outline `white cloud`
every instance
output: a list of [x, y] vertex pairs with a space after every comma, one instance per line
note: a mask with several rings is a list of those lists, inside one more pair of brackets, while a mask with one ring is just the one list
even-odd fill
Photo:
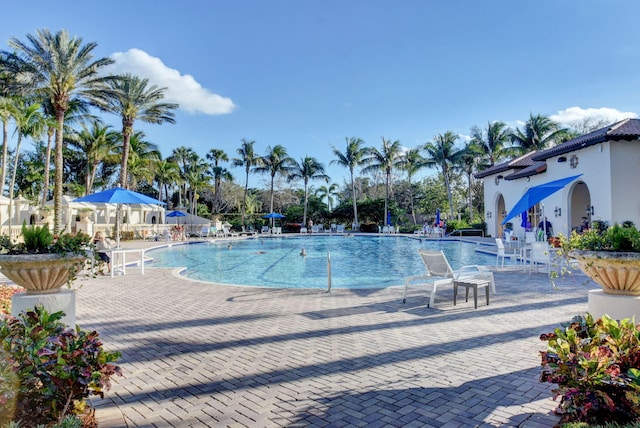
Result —
[[611, 108], [604, 107], [598, 108], [588, 108], [584, 109], [576, 106], [559, 111], [558, 114], [549, 116], [551, 119], [564, 125], [572, 125], [583, 122], [587, 119], [592, 122], [602, 122], [609, 124], [628, 118], [637, 118], [639, 114], [632, 112], [624, 112]]
[[167, 67], [159, 58], [154, 57], [139, 49], [131, 49], [126, 52], [116, 52], [110, 56], [116, 62], [108, 67], [107, 72], [114, 74], [130, 73], [148, 79], [151, 84], [166, 88], [164, 101], [180, 104], [180, 109], [191, 113], [202, 113], [208, 115], [228, 114], [234, 110], [235, 106], [232, 100], [211, 92], [196, 81], [192, 75], [182, 74], [177, 70]]

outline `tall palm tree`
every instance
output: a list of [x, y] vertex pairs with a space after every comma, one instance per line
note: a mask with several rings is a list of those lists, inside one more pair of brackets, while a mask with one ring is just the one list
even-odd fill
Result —
[[467, 195], [468, 199], [467, 201], [468, 205], [469, 221], [473, 222], [473, 174], [477, 169], [479, 163], [484, 150], [473, 141], [466, 142], [459, 157], [459, 166], [465, 173], [467, 177], [468, 189]]
[[126, 188], [128, 183], [127, 168], [129, 159], [130, 141], [132, 135], [135, 121], [154, 124], [175, 123], [174, 110], [178, 108], [177, 104], [162, 102], [166, 88], [159, 88], [154, 85], [149, 85], [149, 80], [127, 73], [109, 81], [110, 91], [103, 93], [101, 105], [104, 109], [120, 116], [122, 123], [123, 147], [119, 182], [121, 187]]
[[18, 137], [17, 141], [16, 150], [14, 156], [14, 163], [9, 190], [9, 199], [10, 197], [9, 211], [10, 219], [13, 211], [12, 206], [16, 178], [20, 154], [20, 150], [23, 137], [39, 138], [42, 134], [46, 125], [45, 119], [40, 110], [41, 108], [40, 104], [27, 104], [23, 101], [17, 102], [13, 117], [16, 125], [16, 133]]
[[307, 156], [301, 160], [300, 163], [294, 161], [288, 178], [290, 181], [299, 179], [303, 180], [304, 186], [304, 199], [303, 222], [303, 226], [307, 224], [308, 192], [308, 184], [310, 180], [327, 180], [330, 178], [326, 175], [324, 165], [315, 158]]
[[35, 94], [50, 99], [54, 107], [57, 126], [56, 130], [54, 163], [55, 167], [54, 186], [54, 233], [59, 233], [61, 226], [61, 202], [64, 170], [63, 147], [64, 118], [70, 102], [75, 99], [85, 99], [94, 100], [104, 90], [106, 82], [110, 80], [110, 76], [99, 76], [100, 68], [113, 63], [113, 59], [105, 58], [94, 60], [93, 52], [98, 44], [91, 42], [84, 45], [82, 38], [70, 37], [65, 29], [54, 34], [44, 28], [26, 36], [28, 44], [15, 38], [10, 39], [8, 43], [13, 52], [4, 52], [0, 60], [0, 66], [13, 75], [19, 75], [17, 90]]
[[[129, 161], [130, 165], [129, 168], [127, 188], [137, 189], [139, 180], [143, 180], [149, 183], [153, 182], [153, 176], [152, 163], [162, 156], [157, 145], [146, 140], [146, 135], [141, 131], [137, 131], [131, 135], [129, 147]], [[122, 153], [124, 144], [122, 144], [119, 151]]]
[[273, 212], [274, 208], [274, 184], [276, 175], [283, 175], [287, 176], [290, 172], [295, 162], [288, 154], [284, 146], [280, 145], [272, 146], [267, 147], [267, 152], [264, 156], [260, 157], [254, 169], [255, 173], [270, 174], [270, 212]]
[[436, 135], [433, 142], [429, 142], [424, 145], [424, 149], [427, 153], [427, 157], [431, 165], [440, 169], [440, 172], [444, 178], [448, 197], [450, 218], [453, 218], [453, 202], [451, 186], [452, 170], [458, 163], [463, 151], [456, 148], [456, 144], [458, 137], [453, 131], [448, 131], [443, 134]]
[[90, 124], [84, 123], [81, 124], [81, 129], [66, 137], [70, 144], [76, 147], [84, 153], [86, 158], [86, 166], [85, 195], [91, 194], [98, 168], [103, 161], [113, 155], [117, 148], [120, 134], [112, 129], [111, 126], [104, 124], [98, 120], [92, 120]]
[[255, 141], [248, 141], [243, 138], [241, 146], [236, 151], [239, 157], [231, 159], [234, 167], [245, 167], [245, 183], [242, 206], [241, 212], [242, 218], [242, 225], [245, 226], [245, 218], [248, 189], [248, 181], [249, 175], [252, 169], [257, 163], [259, 157], [255, 154], [254, 147]]
[[493, 166], [502, 159], [515, 154], [512, 148], [507, 146], [511, 137], [511, 132], [506, 123], [499, 121], [487, 123], [486, 131], [476, 126], [471, 129], [471, 141], [479, 148], [487, 160], [487, 167]]
[[323, 201], [326, 197], [327, 203], [328, 211], [332, 211], [334, 202], [337, 195], [338, 186], [334, 183], [329, 184], [329, 180], [326, 180], [328, 184], [317, 187], [316, 194]]
[[419, 148], [414, 148], [408, 150], [404, 155], [404, 166], [403, 168], [407, 174], [408, 186], [410, 194], [410, 206], [412, 218], [415, 226], [417, 224], [414, 205], [414, 199], [412, 181], [414, 175], [422, 169], [429, 165], [429, 161], [421, 155]]
[[153, 163], [153, 168], [155, 179], [159, 187], [159, 200], [163, 201], [163, 190], [165, 190], [165, 202], [168, 202], [168, 184], [177, 182], [180, 176], [180, 168], [175, 162], [158, 158]]
[[387, 219], [389, 203], [389, 198], [391, 186], [391, 179], [392, 173], [395, 168], [403, 168], [406, 162], [402, 155], [401, 146], [398, 140], [394, 141], [386, 140], [383, 136], [382, 141], [382, 147], [380, 151], [375, 148], [371, 148], [369, 152], [369, 157], [363, 161], [368, 165], [361, 171], [364, 173], [379, 171], [383, 171], [386, 179], [385, 192], [385, 201], [383, 223], [387, 225]]
[[526, 122], [523, 130], [517, 128], [511, 135], [511, 140], [517, 147], [518, 152], [522, 154], [535, 150], [543, 150], [561, 142], [566, 131], [556, 122], [547, 117], [540, 115], [536, 115], [530, 114], [530, 119]]
[[350, 174], [350, 178], [354, 215], [354, 223], [356, 227], [359, 227], [357, 206], [357, 200], [355, 186], [354, 172], [355, 168], [363, 164], [363, 160], [369, 152], [369, 148], [363, 147], [364, 142], [362, 139], [352, 137], [350, 138], [346, 138], [346, 148], [345, 152], [340, 152], [336, 147], [332, 146], [332, 151], [336, 159], [332, 160], [329, 164], [336, 164], [348, 168]]
[[207, 159], [213, 162], [210, 171], [214, 179], [214, 200], [212, 210], [213, 213], [218, 213], [221, 195], [221, 183], [223, 179], [230, 181], [234, 179], [228, 169], [220, 165], [220, 162], [228, 162], [229, 160], [228, 156], [224, 150], [218, 149], [210, 149], [206, 156]]
[[8, 166], [8, 132], [10, 119], [17, 114], [15, 104], [15, 100], [9, 97], [2, 96], [0, 99], [0, 119], [2, 122], [3, 131], [2, 154], [2, 163], [1, 167], [2, 171], [0, 175], [0, 195], [4, 193], [4, 188], [6, 181], [6, 174]]
[[173, 149], [170, 159], [171, 160], [177, 163], [180, 169], [180, 178], [179, 180], [181, 184], [178, 188], [178, 207], [183, 207], [182, 197], [184, 193], [186, 196], [186, 182], [185, 178], [188, 172], [189, 165], [197, 160], [198, 156], [193, 149], [182, 146], [177, 148]]

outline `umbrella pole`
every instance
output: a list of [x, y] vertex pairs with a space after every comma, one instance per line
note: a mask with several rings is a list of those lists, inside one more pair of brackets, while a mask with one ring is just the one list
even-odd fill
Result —
[[116, 249], [120, 249], [120, 216], [121, 204], [117, 204], [116, 217], [116, 225], [115, 229], [116, 239]]

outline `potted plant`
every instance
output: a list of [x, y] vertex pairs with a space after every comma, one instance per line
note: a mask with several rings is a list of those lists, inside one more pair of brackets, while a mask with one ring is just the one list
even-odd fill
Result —
[[23, 242], [14, 242], [7, 236], [0, 236], [0, 268], [2, 273], [21, 287], [25, 288], [28, 294], [36, 294], [55, 293], [66, 283], [70, 283], [87, 258], [93, 256], [93, 249], [90, 236], [80, 232], [76, 235], [64, 234], [56, 237], [52, 235], [47, 224], [27, 227], [23, 222], [22, 231]]
[[579, 234], [574, 231], [568, 238], [560, 235], [561, 247], [561, 252], [569, 258], [575, 260], [583, 272], [603, 287], [603, 292], [609, 294], [640, 296], [640, 233], [631, 222], [626, 222], [623, 226], [616, 224], [609, 227], [600, 227], [591, 229]]

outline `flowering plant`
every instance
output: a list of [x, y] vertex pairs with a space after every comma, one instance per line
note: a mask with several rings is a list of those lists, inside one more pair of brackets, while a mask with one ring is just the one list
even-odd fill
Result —
[[12, 297], [15, 294], [24, 291], [21, 287], [18, 287], [10, 285], [0, 285], [0, 315], [3, 314], [7, 315], [10, 314]]

